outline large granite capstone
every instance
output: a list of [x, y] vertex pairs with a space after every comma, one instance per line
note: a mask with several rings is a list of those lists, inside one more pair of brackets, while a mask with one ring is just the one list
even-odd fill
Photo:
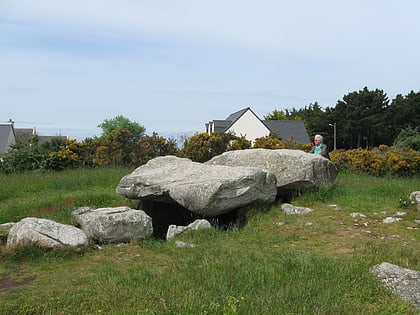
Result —
[[139, 167], [130, 174], [123, 177], [117, 187], [115, 192], [130, 199], [149, 200], [156, 202], [176, 203], [193, 213], [208, 217], [217, 216], [247, 205], [255, 201], [274, 202], [277, 192], [275, 175], [265, 170], [249, 167], [236, 167], [217, 165], [210, 165], [194, 162], [189, 159], [172, 156], [165, 156], [152, 159], [146, 164]]
[[275, 175], [277, 180], [277, 186], [280, 196], [283, 192], [296, 191], [301, 191], [305, 189], [316, 188], [323, 186], [330, 187], [334, 184], [338, 171], [334, 163], [324, 157], [299, 150], [283, 149], [271, 150], [273, 149], [249, 149], [243, 150], [228, 151], [204, 163], [208, 165], [243, 166], [252, 166], [267, 170]]

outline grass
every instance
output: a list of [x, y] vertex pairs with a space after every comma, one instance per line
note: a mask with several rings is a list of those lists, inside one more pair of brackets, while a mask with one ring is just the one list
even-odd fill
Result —
[[[420, 226], [413, 221], [420, 218], [420, 212], [412, 207], [400, 208], [399, 199], [420, 188], [420, 178], [381, 178], [340, 173], [333, 189], [308, 192], [294, 199], [292, 204], [312, 208], [314, 212], [304, 215], [285, 215], [280, 209], [280, 205], [257, 205], [250, 211], [247, 225], [241, 229], [220, 230], [215, 227], [209, 230], [184, 233], [173, 241], [165, 242], [152, 239], [120, 245], [104, 245], [99, 249], [93, 245], [78, 249], [70, 248], [53, 251], [27, 246], [12, 250], [0, 247], [0, 276], [23, 284], [10, 289], [0, 289], [0, 314], [420, 314], [413, 307], [382, 287], [368, 270], [374, 265], [385, 261], [420, 271]], [[88, 205], [94, 207], [126, 205], [134, 207], [135, 203], [115, 195], [115, 188], [121, 178], [132, 170], [116, 169], [75, 170], [58, 173], [41, 173], [1, 176], [0, 209], [0, 223], [15, 221], [27, 216], [50, 218], [63, 223], [74, 223], [70, 213], [75, 207]], [[399, 211], [407, 212], [402, 221], [389, 224], [382, 223], [384, 218], [395, 215]], [[196, 244], [197, 248], [175, 248], [175, 240]], [[363, 213], [364, 217], [351, 217], [354, 212]]]

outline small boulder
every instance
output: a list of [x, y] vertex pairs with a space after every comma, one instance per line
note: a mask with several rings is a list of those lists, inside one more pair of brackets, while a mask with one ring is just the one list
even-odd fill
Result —
[[211, 223], [204, 219], [199, 219], [201, 220], [196, 220], [187, 226], [182, 226], [170, 225], [167, 231], [167, 234], [166, 239], [168, 240], [181, 233], [187, 230], [194, 230], [207, 229], [211, 228]]
[[12, 226], [8, 234], [7, 242], [7, 246], [12, 247], [19, 245], [32, 244], [47, 248], [54, 248], [68, 245], [73, 246], [88, 245], [88, 239], [85, 233], [80, 229], [70, 225], [65, 225], [48, 219], [34, 218], [29, 217], [23, 219]]
[[416, 309], [420, 309], [420, 272], [418, 271], [405, 268], [387, 262], [383, 262], [382, 264], [376, 265], [372, 268], [372, 272], [376, 275], [377, 279], [386, 287], [392, 291], [400, 296], [403, 300], [407, 301], [413, 305]]
[[415, 191], [410, 194], [410, 199], [412, 203], [416, 205], [417, 210], [420, 210], [420, 191]]
[[297, 214], [299, 215], [306, 214], [313, 211], [311, 208], [294, 206], [290, 204], [286, 203], [283, 203], [281, 206], [282, 211], [286, 213], [287, 214]]
[[139, 240], [147, 238], [151, 236], [153, 232], [152, 221], [151, 217], [147, 215], [144, 211], [132, 209], [128, 207], [122, 206], [123, 207], [107, 208], [101, 208], [95, 209], [87, 207], [78, 208], [72, 212], [82, 229], [91, 240], [98, 243], [115, 243], [128, 242], [133, 239]]

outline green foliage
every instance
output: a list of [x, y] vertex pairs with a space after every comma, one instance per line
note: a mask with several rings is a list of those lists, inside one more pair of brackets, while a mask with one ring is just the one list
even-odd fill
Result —
[[231, 151], [234, 150], [239, 150], [250, 149], [252, 146], [252, 142], [246, 139], [245, 136], [241, 135], [243, 136], [238, 137], [229, 144], [227, 150]]
[[270, 134], [270, 135], [264, 137], [256, 138], [254, 142], [253, 148], [257, 148], [274, 149], [282, 149], [286, 148], [286, 147], [282, 141], [280, 140], [278, 136], [274, 134]]
[[265, 120], [288, 120], [288, 116], [287, 115], [283, 110], [278, 110], [276, 109], [272, 111], [272, 112], [265, 116], [264, 117]]
[[176, 142], [174, 139], [167, 139], [158, 135], [157, 133], [153, 133], [150, 137], [146, 135], [140, 138], [134, 145], [134, 151], [132, 165], [137, 166], [144, 164], [155, 157], [169, 155], [175, 155], [178, 150]]
[[236, 136], [230, 133], [215, 132], [210, 135], [207, 133], [202, 133], [196, 134], [185, 140], [183, 147], [179, 152], [178, 155], [182, 157], [185, 157], [197, 162], [204, 162], [209, 160], [213, 157], [221, 154], [224, 152], [226, 152], [231, 141], [236, 139]]
[[121, 115], [119, 115], [111, 119], [105, 119], [102, 123], [97, 126], [102, 129], [102, 137], [107, 137], [119, 130], [125, 130], [133, 136], [134, 140], [138, 140], [146, 131], [145, 127], [136, 122], [132, 122], [127, 118]]
[[402, 148], [410, 148], [414, 150], [420, 151], [420, 133], [417, 126], [415, 129], [410, 126], [400, 131], [398, 135], [394, 141], [394, 146]]
[[385, 127], [387, 124], [385, 119], [386, 117], [385, 113], [389, 105], [389, 101], [387, 95], [381, 90], [370, 91], [366, 86], [363, 90], [352, 92], [344, 96], [342, 100], [338, 101], [334, 110], [335, 121], [337, 125], [339, 142], [345, 143], [347, 148], [358, 148], [363, 146], [370, 147], [389, 142], [384, 142], [386, 135]]
[[378, 176], [388, 174], [402, 176], [410, 176], [420, 174], [420, 152], [411, 149], [394, 147], [392, 148], [382, 145], [378, 149], [372, 150], [360, 149], [342, 150], [338, 150], [330, 153], [331, 160], [342, 170], [343, 170], [360, 174], [368, 174]]
[[[6, 154], [3, 154], [2, 159], [3, 160], [0, 164], [0, 170], [5, 173], [12, 173], [39, 170], [59, 170], [63, 168], [63, 162], [66, 158], [63, 156], [65, 155], [55, 154], [50, 155], [50, 152], [63, 150], [66, 145], [66, 140], [59, 138], [55, 138], [50, 141], [40, 144], [36, 143], [24, 143], [22, 142], [14, 144]], [[70, 158], [71, 153], [69, 152], [68, 158]], [[64, 164], [68, 164], [65, 161]]]
[[121, 166], [130, 165], [133, 157], [134, 146], [135, 140], [135, 136], [127, 129], [115, 129], [105, 136], [99, 140], [100, 145], [96, 149], [94, 163], [94, 165], [99, 166], [110, 166], [108, 165], [117, 166]]

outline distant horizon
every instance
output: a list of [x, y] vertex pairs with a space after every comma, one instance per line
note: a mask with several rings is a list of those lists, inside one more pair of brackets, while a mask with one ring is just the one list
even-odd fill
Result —
[[[15, 121], [14, 126], [15, 129], [30, 129], [35, 128], [37, 135], [44, 136], [65, 136], [70, 139], [74, 139], [79, 142], [80, 142], [88, 138], [100, 137], [102, 130], [99, 128], [85, 129], [65, 128], [43, 127], [39, 127], [26, 124], [19, 125]], [[176, 140], [181, 137], [196, 134], [194, 133], [204, 132], [204, 126], [202, 131], [167, 131], [161, 132], [155, 131], [148, 131], [146, 127], [145, 135], [151, 135], [155, 132], [160, 136], [167, 138], [171, 138]], [[6, 125], [7, 123], [1, 123]]]

